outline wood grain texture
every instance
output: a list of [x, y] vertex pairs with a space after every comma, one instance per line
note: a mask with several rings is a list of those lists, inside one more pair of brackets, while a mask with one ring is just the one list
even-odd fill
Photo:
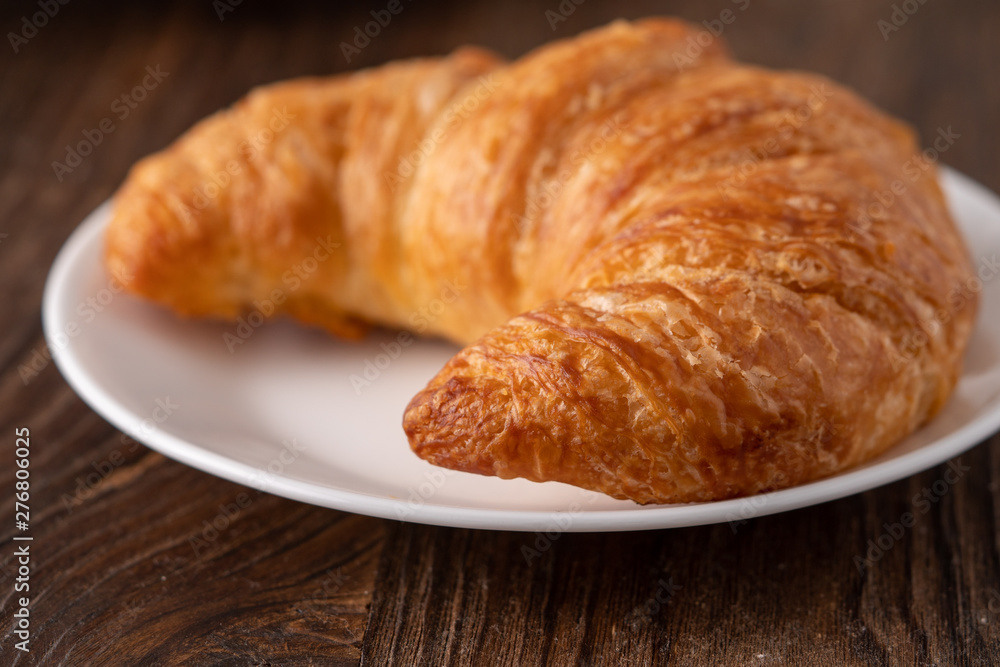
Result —
[[[15, 54], [6, 39], [0, 46], [0, 450], [0, 592], [0, 663], [30, 665], [129, 664], [366, 664], [981, 665], [1000, 664], [1000, 438], [994, 437], [948, 465], [852, 498], [775, 516], [755, 518], [747, 505], [747, 522], [665, 531], [599, 535], [511, 533], [435, 528], [349, 515], [258, 493], [180, 465], [129, 441], [80, 401], [45, 356], [39, 313], [45, 275], [63, 241], [82, 218], [113, 192], [134, 160], [167, 144], [199, 118], [235, 100], [253, 85], [296, 75], [333, 73], [408, 56], [446, 52], [463, 43], [480, 43], [512, 58], [545, 41], [624, 17], [663, 13], [709, 22], [735, 7], [737, 17], [723, 32], [736, 56], [765, 66], [817, 70], [853, 87], [885, 109], [911, 122], [926, 140], [948, 125], [961, 135], [942, 160], [1000, 191], [997, 64], [1000, 59], [1000, 5], [986, 0], [957, 3], [927, 2], [884, 40], [876, 22], [892, 15], [892, 1], [615, 2], [582, 4], [552, 28], [545, 11], [559, 12], [559, 2], [411, 4], [348, 64], [338, 47], [380, 2], [332, 10], [318, 5], [240, 3], [220, 20], [209, 2], [148, 9], [123, 3], [69, 3]], [[15, 652], [9, 631], [14, 609], [13, 430], [27, 425], [32, 431], [32, 651]], [[116, 129], [60, 182], [50, 165], [104, 117], [114, 117]], [[113, 115], [109, 106], [156, 64], [171, 74], [123, 119]], [[5, 35], [38, 9], [32, 1], [0, 8], [0, 31]], [[900, 532], [893, 526], [909, 511], [916, 522]]]
[[[785, 514], [688, 529], [599, 535], [565, 533], [527, 534], [400, 526], [386, 539], [363, 652], [366, 664], [446, 664], [589, 665], [751, 665], [994, 664], [1000, 647], [994, 509], [988, 485], [997, 468], [996, 438], [953, 463], [972, 468], [934, 502], [924, 515], [910, 501], [944, 478], [946, 465], [871, 493]], [[854, 559], [869, 560], [869, 539], [877, 540], [905, 511], [916, 514], [916, 523], [860, 569]]]

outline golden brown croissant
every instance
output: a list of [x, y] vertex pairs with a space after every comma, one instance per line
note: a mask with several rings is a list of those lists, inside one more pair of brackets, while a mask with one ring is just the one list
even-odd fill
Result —
[[412, 328], [414, 314], [456, 284], [462, 296], [425, 324], [424, 330], [467, 345], [409, 405], [403, 423], [415, 453], [434, 464], [483, 474], [565, 482], [642, 503], [701, 501], [751, 494], [814, 480], [872, 458], [927, 421], [944, 404], [957, 380], [976, 305], [974, 295], [963, 289], [972, 269], [928, 162], [919, 160], [911, 131], [818, 75], [761, 70], [732, 62], [716, 40], [692, 59], [693, 29], [676, 21], [653, 19], [610, 26], [541, 48], [509, 65], [482, 51], [465, 48], [446, 58], [393, 64], [348, 76], [281, 83], [256, 90], [232, 109], [203, 121], [170, 148], [137, 164], [115, 199], [115, 215], [106, 235], [109, 270], [129, 276], [128, 288], [186, 315], [234, 318], [265, 304], [342, 336], [359, 336], [369, 323]]

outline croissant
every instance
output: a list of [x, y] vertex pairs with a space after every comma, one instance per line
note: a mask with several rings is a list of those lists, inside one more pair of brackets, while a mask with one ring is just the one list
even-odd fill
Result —
[[[251, 312], [289, 316], [353, 339], [373, 325], [414, 329], [466, 345], [409, 404], [402, 421], [414, 453], [433, 464], [480, 474], [563, 482], [640, 503], [709, 501], [783, 488], [822, 478], [875, 457], [931, 418], [945, 403], [957, 380], [977, 307], [970, 260], [939, 189], [933, 164], [919, 155], [912, 131], [829, 80], [811, 74], [771, 71], [735, 63], [721, 43], [676, 20], [621, 22], [543, 47], [509, 64], [483, 50], [465, 47], [444, 58], [407, 61], [344, 76], [295, 80], [256, 89], [236, 105], [199, 123], [171, 147], [136, 164], [116, 196], [106, 239], [106, 264], [134, 292], [188, 316], [234, 319]], [[446, 293], [451, 302], [414, 322]]]

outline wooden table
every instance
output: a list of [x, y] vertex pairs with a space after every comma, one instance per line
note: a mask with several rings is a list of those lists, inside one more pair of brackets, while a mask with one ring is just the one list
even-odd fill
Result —
[[[253, 85], [295, 75], [332, 73], [413, 55], [443, 53], [463, 43], [481, 43], [513, 57], [549, 39], [565, 37], [616, 18], [659, 12], [712, 22], [727, 8], [748, 4], [724, 31], [735, 54], [750, 62], [825, 72], [915, 125], [927, 141], [947, 126], [962, 135], [942, 160], [1000, 192], [1000, 84], [1000, 4], [986, 0], [959, 3], [898, 1], [914, 14], [896, 14], [888, 0], [821, 2], [591, 2], [411, 4], [348, 64], [339, 47], [381, 2], [337, 12], [286, 2], [269, 5], [206, 0], [166, 10], [76, 2], [63, 6], [34, 33], [21, 20], [39, 11], [36, 2], [4, 4], [0, 29], [29, 36], [0, 46], [0, 423], [2, 427], [0, 553], [0, 664], [148, 664], [505, 664], [1000, 665], [1000, 560], [996, 528], [1000, 509], [1000, 438], [995, 436], [956, 460], [969, 469], [862, 573], [854, 560], [906, 512], [915, 512], [913, 497], [946, 477], [946, 464], [863, 495], [745, 523], [637, 533], [563, 534], [529, 565], [520, 549], [535, 544], [534, 534], [438, 528], [363, 517], [260, 494], [174, 462], [124, 437], [84, 404], [47, 359], [39, 315], [44, 279], [58, 249], [77, 223], [113, 192], [134, 160], [169, 143], [197, 119], [235, 100]], [[13, 648], [18, 571], [13, 509], [15, 428], [28, 427], [31, 433], [30, 654]], [[168, 73], [147, 93], [77, 167], [59, 175], [52, 165], [145, 76], [147, 65]], [[191, 542], [225, 507], [248, 501], [226, 531], [200, 549]]]

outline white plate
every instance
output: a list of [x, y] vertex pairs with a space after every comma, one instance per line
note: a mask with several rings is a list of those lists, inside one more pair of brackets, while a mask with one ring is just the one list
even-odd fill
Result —
[[[730, 521], [794, 509], [850, 495], [912, 475], [967, 450], [1000, 428], [1000, 283], [991, 264], [1000, 253], [1000, 199], [963, 175], [945, 170], [945, 189], [984, 278], [981, 315], [966, 358], [966, 371], [950, 404], [931, 424], [871, 463], [822, 481], [755, 497], [702, 504], [641, 506], [555, 482], [541, 484], [446, 471], [427, 464], [411, 453], [400, 423], [405, 405], [458, 349], [440, 341], [417, 341], [391, 360], [380, 346], [394, 337], [386, 332], [359, 344], [339, 341], [288, 322], [259, 327], [230, 353], [223, 335], [237, 334], [235, 326], [180, 320], [160, 308], [116, 292], [101, 266], [102, 233], [109, 216], [108, 203], [95, 210], [66, 242], [51, 270], [44, 295], [44, 330], [58, 367], [79, 395], [111, 423], [169, 457], [232, 481], [301, 501], [362, 514], [447, 526], [540, 531], [613, 531], [664, 528]], [[366, 360], [381, 368], [372, 383], [357, 392], [349, 376], [364, 376]]]

